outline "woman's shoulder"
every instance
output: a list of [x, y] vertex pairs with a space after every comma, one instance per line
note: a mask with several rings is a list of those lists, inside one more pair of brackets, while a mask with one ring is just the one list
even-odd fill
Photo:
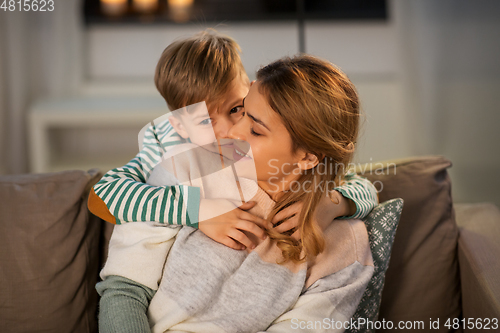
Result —
[[319, 279], [331, 274], [336, 273], [354, 264], [373, 267], [373, 261], [369, 244], [367, 229], [363, 221], [356, 219], [350, 219], [346, 220], [335, 220], [322, 232], [325, 240], [325, 250], [312, 260], [308, 266], [308, 279], [305, 285], [310, 285]]

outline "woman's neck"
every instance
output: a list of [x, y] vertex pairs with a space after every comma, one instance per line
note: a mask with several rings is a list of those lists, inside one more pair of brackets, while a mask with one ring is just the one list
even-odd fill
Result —
[[284, 192], [288, 190], [293, 181], [300, 177], [296, 175], [291, 174], [284, 177], [280, 180], [264, 181], [258, 181], [258, 185], [275, 201], [278, 201], [280, 197], [284, 194]]

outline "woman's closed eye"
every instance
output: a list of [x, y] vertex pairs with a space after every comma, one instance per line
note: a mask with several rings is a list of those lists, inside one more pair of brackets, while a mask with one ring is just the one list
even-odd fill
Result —
[[[256, 132], [252, 126], [250, 129], [250, 134], [254, 136], [261, 136], [264, 134]], [[242, 116], [246, 116], [247, 114], [244, 110], [242, 113]], [[253, 117], [250, 117], [252, 120], [253, 122]]]
[[252, 129], [251, 127], [250, 132], [253, 136], [261, 136], [262, 134], [255, 132], [253, 128]]

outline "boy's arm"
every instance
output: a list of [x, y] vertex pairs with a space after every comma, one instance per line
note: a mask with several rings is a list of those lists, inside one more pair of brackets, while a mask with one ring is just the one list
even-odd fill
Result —
[[179, 225], [198, 226], [198, 221], [200, 197], [200, 188], [181, 185], [171, 186], [152, 186], [145, 183], [153, 169], [161, 160], [162, 155], [168, 146], [182, 143], [180, 139], [167, 121], [155, 126], [149, 126], [145, 131], [142, 148], [138, 155], [123, 167], [110, 170], [93, 188], [89, 195], [89, 201], [88, 205], [91, 212], [109, 222], [118, 224], [135, 221], [152, 221]]
[[333, 189], [340, 193], [345, 198], [351, 200], [354, 204], [356, 211], [350, 211], [351, 215], [339, 217], [343, 219], [362, 219], [368, 215], [374, 207], [378, 206], [378, 195], [375, 186], [367, 179], [360, 176], [353, 172], [346, 174], [344, 179], [344, 183], [340, 186]]
[[[330, 193], [330, 198], [324, 197], [316, 209], [316, 220], [319, 226], [325, 228], [334, 218], [345, 219], [362, 219], [368, 215], [374, 207], [378, 205], [378, 199], [377, 192], [373, 184], [368, 180], [353, 173], [349, 173], [344, 177], [344, 181], [341, 186], [337, 187]], [[286, 220], [273, 229], [279, 233], [283, 233], [297, 227], [299, 222], [299, 216], [302, 209], [302, 203], [299, 202], [284, 209], [274, 216], [272, 223], [276, 225], [279, 221]], [[292, 236], [299, 237], [299, 232], [296, 230]], [[329, 199], [336, 196], [337, 203]]]

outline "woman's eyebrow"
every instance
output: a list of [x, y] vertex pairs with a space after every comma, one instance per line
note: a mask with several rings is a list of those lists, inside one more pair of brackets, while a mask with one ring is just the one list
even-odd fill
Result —
[[269, 132], [270, 130], [265, 124], [262, 120], [256, 118], [249, 113], [247, 112], [249, 111], [245, 111], [248, 116], [255, 122], [261, 125], [267, 129]]

